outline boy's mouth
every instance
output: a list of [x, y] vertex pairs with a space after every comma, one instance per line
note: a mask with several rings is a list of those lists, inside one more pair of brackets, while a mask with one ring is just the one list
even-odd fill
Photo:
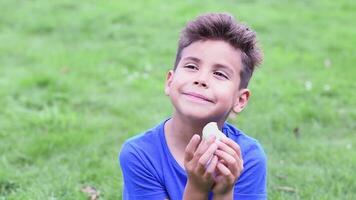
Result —
[[206, 101], [212, 103], [214, 103], [212, 100], [205, 96], [194, 92], [183, 92], [183, 95], [185, 95], [191, 98], [194, 98], [200, 100]]

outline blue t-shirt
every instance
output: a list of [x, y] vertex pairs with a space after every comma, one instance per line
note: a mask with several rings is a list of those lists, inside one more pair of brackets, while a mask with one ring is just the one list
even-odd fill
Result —
[[[155, 127], [139, 135], [129, 139], [123, 144], [119, 157], [121, 167], [124, 181], [123, 192], [123, 200], [147, 199], [154, 200], [159, 199], [182, 200], [184, 191], [187, 180], [187, 175], [185, 171], [174, 158], [170, 151], [166, 142], [164, 131], [164, 125], [167, 119]], [[254, 139], [248, 136], [230, 124], [225, 122], [222, 130], [225, 135], [235, 141], [240, 146], [244, 163], [244, 168], [234, 187], [234, 199], [243, 200], [263, 200], [267, 199], [266, 182], [267, 175], [266, 164], [266, 156], [260, 144]], [[213, 195], [210, 191], [209, 198], [211, 200]]]

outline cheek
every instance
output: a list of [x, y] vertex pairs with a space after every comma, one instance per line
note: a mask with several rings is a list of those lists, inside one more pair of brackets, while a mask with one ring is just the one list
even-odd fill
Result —
[[235, 88], [236, 88], [233, 84], [224, 82], [216, 82], [218, 83], [214, 84], [215, 85], [215, 89], [217, 92], [231, 95], [234, 94]]
[[175, 79], [174, 85], [176, 88], [180, 88], [181, 87], [187, 83], [189, 82], [187, 78], [183, 78], [179, 77]]
[[173, 81], [170, 89], [171, 91], [171, 94], [175, 94], [180, 92], [182, 87], [182, 86], [181, 82], [177, 79], [175, 81], [174, 79], [174, 83]]
[[236, 88], [231, 86], [232, 85], [226, 85], [220, 84], [222, 85], [215, 87], [217, 88], [214, 88], [216, 96], [217, 96], [221, 99], [225, 101], [229, 101], [233, 99], [236, 95], [237, 94], [233, 91], [236, 91]]

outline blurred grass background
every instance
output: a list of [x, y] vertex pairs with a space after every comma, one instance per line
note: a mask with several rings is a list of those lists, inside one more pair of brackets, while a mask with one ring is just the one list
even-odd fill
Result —
[[268, 180], [269, 199], [356, 199], [356, 135], [356, 94], [355, 71], [356, 55], [356, 2], [351, 0], [283, 1], [270, 0], [236, 1], [229, 0], [215, 1], [83, 1], [5, 0], [0, 3], [0, 199], [88, 199], [80, 189], [89, 185], [99, 190], [101, 199], [121, 199], [122, 182], [117, 155], [124, 140], [153, 126], [170, 115], [172, 109], [168, 98], [164, 96], [163, 87], [166, 73], [173, 65], [179, 32], [186, 22], [204, 12], [229, 12], [256, 30], [265, 54], [265, 63], [256, 72], [250, 84], [252, 95], [248, 108], [236, 118], [229, 120], [262, 143], [268, 156], [269, 175]]

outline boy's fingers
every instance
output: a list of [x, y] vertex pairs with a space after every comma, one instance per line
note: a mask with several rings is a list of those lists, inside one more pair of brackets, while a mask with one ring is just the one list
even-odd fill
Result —
[[234, 174], [234, 176], [238, 176], [243, 167], [241, 162], [242, 162], [239, 158], [235, 158], [229, 154], [221, 150], [217, 150], [215, 153], [218, 157], [222, 159], [226, 162], [226, 166], [230, 171], [230, 172]]
[[219, 141], [217, 141], [217, 142], [219, 149], [229, 154], [234, 157], [237, 157], [238, 156], [234, 149], [233, 149], [229, 146], [223, 142]]
[[215, 154], [220, 158], [222, 159], [229, 165], [233, 164], [237, 162], [236, 158], [235, 158], [229, 154], [221, 150], [216, 150]]
[[203, 155], [199, 158], [198, 163], [198, 172], [199, 172], [203, 173], [205, 170], [205, 168], [209, 161], [214, 155], [214, 154], [217, 149], [217, 145], [214, 143], [210, 145], [210, 146]]
[[217, 166], [217, 168], [221, 175], [218, 177], [220, 180], [225, 178], [226, 179], [228, 183], [234, 183], [236, 179], [236, 178], [228, 168], [224, 165], [220, 163], [218, 163]]
[[240, 159], [242, 159], [242, 156], [240, 146], [235, 142], [229, 138], [225, 137], [220, 139], [222, 140], [221, 141], [234, 150], [237, 154]]
[[210, 138], [206, 140], [203, 139], [199, 145], [193, 156], [193, 158], [191, 162], [192, 166], [194, 166], [196, 167], [198, 172], [200, 173], [204, 173], [204, 167], [206, 166], [203, 166], [203, 169], [199, 164], [199, 160], [201, 157], [207, 150], [214, 141], [213, 138]]
[[196, 134], [194, 134], [187, 146], [185, 150], [185, 157], [184, 155], [185, 162], [188, 162], [193, 159], [194, 155], [195, 152], [198, 147], [198, 145], [200, 141], [200, 136]]
[[224, 165], [220, 163], [219, 164], [218, 162], [217, 167], [219, 171], [222, 175], [227, 177], [232, 175], [231, 171]]
[[212, 136], [211, 138], [210, 138], [206, 140], [202, 139], [198, 147], [194, 153], [194, 157], [198, 158], [196, 160], [200, 159], [200, 158], [206, 151], [215, 140]]
[[209, 164], [207, 168], [206, 169], [206, 176], [210, 176], [209, 177], [213, 175], [211, 174], [213, 174], [218, 163], [218, 157], [215, 155], [214, 155]]
[[243, 170], [243, 160], [240, 146], [234, 141], [229, 138], [227, 138], [226, 144], [233, 149], [234, 149], [237, 154], [238, 157], [236, 159], [238, 167], [240, 172]]
[[[226, 157], [220, 161], [223, 164], [233, 171], [233, 172], [242, 171], [243, 167], [243, 161], [241, 155], [238, 155], [238, 152], [240, 152], [240, 148], [239, 147], [236, 143], [232, 141], [232, 144], [236, 144], [235, 149], [234, 149], [230, 146], [229, 146], [225, 143], [220, 141], [218, 142], [219, 148], [219, 150], [221, 150], [230, 155], [235, 159], [235, 161], [234, 161], [231, 159], [226, 158]], [[234, 164], [236, 160], [236, 162], [238, 163], [236, 164]], [[221, 156], [220, 158], [222, 158]]]

